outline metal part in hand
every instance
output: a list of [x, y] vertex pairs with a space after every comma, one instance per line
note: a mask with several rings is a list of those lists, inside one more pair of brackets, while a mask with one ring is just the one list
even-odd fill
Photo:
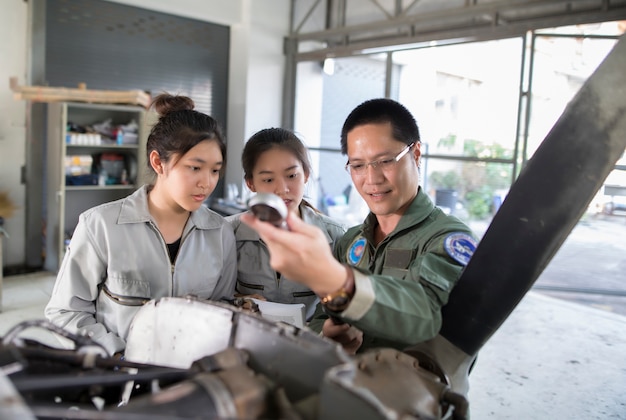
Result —
[[267, 193], [258, 193], [248, 200], [248, 207], [255, 215], [259, 219], [270, 223], [277, 227], [287, 228], [285, 220], [288, 214], [288, 210], [283, 200], [275, 194]]

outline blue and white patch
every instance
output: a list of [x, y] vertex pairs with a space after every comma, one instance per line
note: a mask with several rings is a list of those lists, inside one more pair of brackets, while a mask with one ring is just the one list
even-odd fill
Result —
[[467, 265], [477, 246], [476, 240], [466, 233], [456, 232], [458, 233], [453, 233], [447, 236], [444, 241], [444, 249], [452, 258], [464, 266]]
[[361, 259], [364, 253], [367, 242], [365, 238], [361, 237], [355, 241], [350, 248], [348, 252], [347, 258], [348, 262], [352, 265], [356, 265]]

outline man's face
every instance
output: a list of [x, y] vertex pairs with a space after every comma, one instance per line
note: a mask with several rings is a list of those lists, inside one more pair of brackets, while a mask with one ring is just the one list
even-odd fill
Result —
[[[408, 152], [397, 161], [394, 160], [408, 145], [393, 138], [391, 123], [378, 123], [357, 126], [347, 134], [347, 148], [348, 162], [353, 165], [366, 166], [362, 172], [351, 171], [352, 180], [359, 193], [363, 197], [372, 213], [379, 217], [385, 217], [400, 218], [417, 193], [419, 181], [418, 172], [418, 166], [420, 154], [420, 144], [416, 143]], [[374, 161], [390, 161], [394, 161], [383, 165], [366, 165]]]

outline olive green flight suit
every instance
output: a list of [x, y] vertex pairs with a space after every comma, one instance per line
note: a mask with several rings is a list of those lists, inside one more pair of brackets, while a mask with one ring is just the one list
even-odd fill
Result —
[[[373, 243], [374, 233], [377, 222], [375, 215], [370, 213], [363, 224], [350, 228], [337, 244], [334, 250], [335, 256], [339, 261], [355, 267], [355, 293], [347, 309], [336, 315], [364, 332], [364, 340], [359, 352], [376, 347], [390, 347], [400, 350], [435, 337], [441, 328], [441, 307], [447, 303], [449, 295], [478, 242], [469, 228], [455, 216], [447, 215], [438, 208], [420, 188], [417, 195], [395, 228], [377, 247]], [[319, 304], [309, 327], [316, 331], [321, 331], [324, 320], [328, 317]]]

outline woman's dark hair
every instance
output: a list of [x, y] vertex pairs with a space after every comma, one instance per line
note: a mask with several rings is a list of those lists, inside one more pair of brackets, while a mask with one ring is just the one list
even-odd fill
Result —
[[196, 145], [206, 140], [215, 141], [219, 145], [223, 158], [222, 174], [225, 168], [226, 158], [226, 146], [222, 130], [218, 122], [210, 116], [194, 110], [195, 105], [193, 100], [186, 96], [174, 95], [163, 93], [154, 98], [152, 106], [159, 116], [158, 122], [152, 128], [148, 137], [146, 150], [148, 166], [152, 169], [149, 157], [152, 150], [157, 151], [162, 162], [169, 162], [173, 154], [183, 155]]
[[379, 98], [366, 101], [357, 106], [348, 116], [345, 121], [341, 133], [341, 150], [343, 155], [347, 155], [347, 136], [350, 131], [358, 126], [369, 124], [390, 123], [392, 127], [392, 132], [395, 139], [408, 145], [414, 142], [420, 142], [420, 136], [417, 124], [413, 116], [408, 109], [399, 103], [391, 99], [383, 98]]
[[[312, 167], [310, 161], [307, 148], [298, 137], [296, 134], [289, 130], [282, 128], [267, 128], [259, 131], [252, 135], [246, 143], [243, 150], [241, 160], [244, 173], [244, 179], [251, 180], [253, 176], [253, 170], [261, 154], [271, 149], [276, 148], [282, 149], [291, 153], [301, 162], [304, 174], [309, 177], [312, 171]], [[304, 199], [303, 203], [317, 211], [318, 210]]]
[[248, 180], [252, 179], [253, 174], [253, 170], [261, 154], [273, 148], [278, 148], [286, 150], [292, 153], [301, 163], [305, 174], [308, 178], [312, 170], [306, 146], [301, 141], [292, 131], [281, 128], [268, 128], [259, 131], [252, 135], [245, 145], [242, 154], [242, 165], [244, 173], [244, 178]]

